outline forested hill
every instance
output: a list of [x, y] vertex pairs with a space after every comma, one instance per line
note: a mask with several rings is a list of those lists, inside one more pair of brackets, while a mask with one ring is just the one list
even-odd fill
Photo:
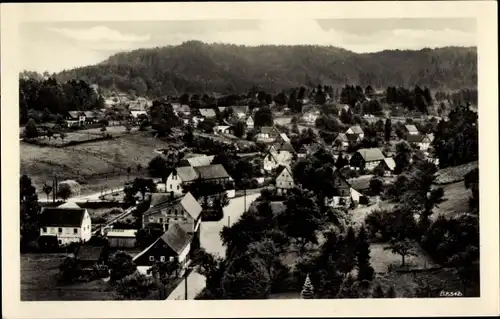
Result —
[[269, 45], [252, 47], [224, 44], [207, 44], [197, 41], [190, 41], [178, 46], [136, 50], [117, 54], [97, 65], [84, 67], [62, 72], [58, 75], [58, 80], [84, 79], [91, 83], [95, 83], [104, 88], [111, 88], [126, 92], [134, 89], [138, 94], [154, 97], [170, 94], [209, 92], [215, 92], [223, 94], [247, 92], [255, 84], [266, 90], [275, 92], [303, 85], [315, 85], [319, 84], [337, 86], [348, 84], [370, 85], [375, 88], [385, 88], [389, 86], [412, 86], [416, 84], [434, 89], [444, 89], [475, 88], [477, 84], [477, 48], [451, 47], [435, 49], [382, 51], [377, 53], [361, 54], [330, 46], [273, 46]]

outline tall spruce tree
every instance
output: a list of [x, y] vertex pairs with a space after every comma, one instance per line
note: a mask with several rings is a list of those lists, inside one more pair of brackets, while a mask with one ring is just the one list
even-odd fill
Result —
[[311, 282], [308, 274], [304, 283], [301, 293], [301, 299], [314, 299], [314, 288]]

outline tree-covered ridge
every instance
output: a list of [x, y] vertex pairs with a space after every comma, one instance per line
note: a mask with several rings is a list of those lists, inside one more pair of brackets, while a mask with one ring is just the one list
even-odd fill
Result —
[[57, 75], [59, 80], [83, 79], [90, 83], [95, 83], [102, 87], [127, 92], [132, 90], [141, 95], [156, 97], [173, 94], [208, 92], [215, 92], [224, 94], [245, 92], [255, 84], [267, 91], [274, 92], [303, 85], [314, 86], [318, 83], [339, 86], [343, 86], [348, 83], [357, 83], [364, 87], [368, 85], [381, 89], [390, 86], [427, 86], [433, 89], [457, 89], [467, 87], [472, 88], [477, 86], [477, 48], [451, 47], [435, 49], [382, 51], [377, 53], [361, 54], [330, 46], [283, 46], [265, 45], [252, 47], [226, 44], [207, 44], [197, 41], [190, 41], [178, 46], [170, 46], [119, 53], [96, 65], [78, 68], [61, 72]]

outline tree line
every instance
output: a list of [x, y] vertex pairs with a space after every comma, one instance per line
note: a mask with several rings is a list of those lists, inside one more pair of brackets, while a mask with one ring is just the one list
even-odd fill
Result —
[[[453, 47], [436, 49], [384, 51], [370, 54], [359, 54], [335, 47], [315, 46], [274, 46], [268, 45], [253, 47], [223, 44], [208, 44], [197, 41], [189, 41], [180, 45], [118, 53], [99, 65], [77, 68], [59, 73], [58, 78], [65, 81], [75, 78], [98, 84], [100, 87], [154, 97], [159, 97], [171, 94], [179, 95], [183, 92], [218, 92], [222, 94], [229, 94], [241, 92], [256, 84], [268, 91], [280, 91], [287, 88], [304, 84], [311, 87], [318, 83], [330, 83], [336, 86], [342, 86], [347, 82], [354, 82], [364, 86], [371, 85], [377, 88], [398, 85], [408, 86], [416, 83], [434, 88], [445, 87], [450, 88], [477, 87], [477, 53], [475, 48], [461, 48]], [[402, 63], [409, 60], [414, 61], [412, 64]]]
[[27, 123], [32, 113], [36, 112], [43, 115], [41, 117], [43, 121], [54, 120], [54, 115], [58, 114], [63, 116], [69, 111], [86, 111], [96, 109], [104, 108], [104, 100], [86, 81], [73, 79], [65, 82], [59, 82], [54, 77], [42, 78], [42, 79], [34, 77], [21, 76], [19, 80], [19, 99], [20, 103], [19, 112], [21, 125]]

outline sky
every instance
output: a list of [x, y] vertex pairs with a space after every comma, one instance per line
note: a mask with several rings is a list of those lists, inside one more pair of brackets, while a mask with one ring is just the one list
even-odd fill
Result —
[[316, 20], [312, 19], [268, 20], [245, 20], [141, 21], [125, 22], [118, 21], [58, 22], [28, 22], [20, 25], [19, 33], [21, 45], [20, 56], [20, 69], [51, 73], [82, 66], [99, 63], [117, 52], [179, 44], [189, 40], [197, 40], [209, 43], [228, 43], [252, 46], [266, 44], [298, 45], [302, 44], [338, 46], [359, 53], [374, 52], [393, 49], [417, 49], [450, 46], [476, 46], [476, 21], [472, 18], [385, 18], [383, 19], [330, 19]]

